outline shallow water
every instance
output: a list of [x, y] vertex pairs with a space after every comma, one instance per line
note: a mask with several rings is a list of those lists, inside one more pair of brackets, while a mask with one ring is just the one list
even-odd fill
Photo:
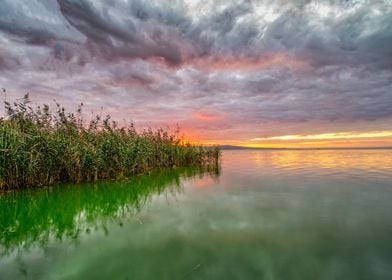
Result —
[[107, 182], [94, 185], [66, 186], [35, 191], [0, 194], [0, 279], [392, 279], [392, 150], [321, 150], [317, 151], [224, 151], [221, 169], [208, 171], [187, 169], [155, 172], [147, 176], [139, 176], [128, 182], [117, 183]]

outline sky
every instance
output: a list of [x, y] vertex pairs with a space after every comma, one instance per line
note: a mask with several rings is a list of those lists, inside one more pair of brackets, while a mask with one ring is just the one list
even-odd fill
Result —
[[83, 101], [86, 115], [109, 114], [116, 120], [133, 120], [137, 128], [162, 127], [175, 130], [178, 125], [186, 138], [201, 144], [222, 144], [258, 147], [366, 147], [392, 146], [392, 1], [388, 0], [270, 0], [186, 0], [182, 1], [172, 0], [0, 0], [0, 87], [7, 89], [5, 98], [12, 101], [28, 92], [34, 104], [54, 104], [54, 99], [72, 111]]

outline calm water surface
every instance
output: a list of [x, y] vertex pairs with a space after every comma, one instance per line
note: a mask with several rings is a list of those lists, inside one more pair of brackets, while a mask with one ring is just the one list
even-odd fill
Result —
[[334, 151], [224, 151], [221, 169], [207, 171], [187, 169], [155, 172], [147, 176], [139, 176], [129, 182], [74, 186], [65, 186], [29, 192], [0, 194], [0, 279], [329, 279], [392, 279], [392, 150], [338, 150]]

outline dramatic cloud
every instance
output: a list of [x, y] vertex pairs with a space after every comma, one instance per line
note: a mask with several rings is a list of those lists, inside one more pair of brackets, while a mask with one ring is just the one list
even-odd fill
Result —
[[205, 141], [216, 141], [232, 143], [289, 135], [322, 135], [326, 133], [380, 131], [391, 130], [392, 116], [392, 1], [347, 0], [313, 1], [307, 0], [213, 1], [195, 0], [179, 1], [167, 0], [153, 1], [131, 0], [118, 1], [106, 0], [3, 0], [0, 9], [0, 86], [8, 89], [8, 98], [16, 98], [29, 91], [34, 102], [51, 102], [53, 98], [71, 108], [83, 100], [88, 111], [99, 113], [102, 107], [118, 119], [131, 119], [141, 126], [180, 126], [191, 137]]

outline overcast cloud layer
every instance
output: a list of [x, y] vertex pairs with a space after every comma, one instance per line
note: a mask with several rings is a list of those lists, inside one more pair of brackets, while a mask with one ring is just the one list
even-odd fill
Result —
[[321, 133], [343, 131], [391, 130], [392, 118], [392, 2], [388, 0], [372, 1], [349, 0], [311, 1], [302, 0], [254, 1], [189, 1], [161, 0], [157, 1], [125, 0], [121, 1], [103, 0], [2, 0], [0, 8], [0, 86], [8, 89], [8, 99], [19, 97], [28, 91], [35, 102], [50, 102], [55, 99], [70, 108], [83, 101], [89, 111], [99, 112], [101, 107], [118, 119], [133, 119], [138, 126], [179, 125], [187, 133], [202, 140], [235, 140], [244, 141], [255, 138], [302, 133]]

